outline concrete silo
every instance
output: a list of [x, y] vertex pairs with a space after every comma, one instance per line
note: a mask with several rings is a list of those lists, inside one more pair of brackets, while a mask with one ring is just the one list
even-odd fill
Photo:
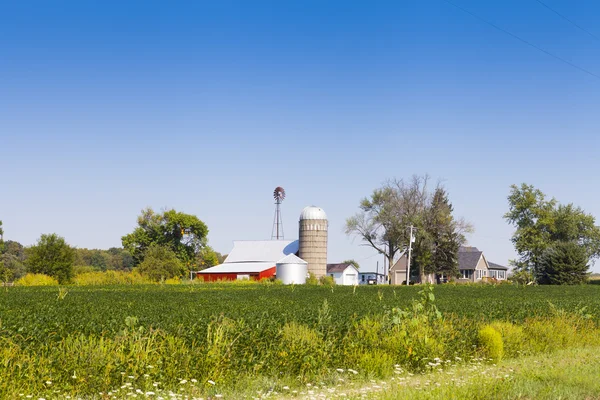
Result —
[[310, 206], [304, 208], [300, 216], [299, 223], [299, 257], [308, 263], [308, 272], [313, 273], [317, 278], [326, 275], [327, 261], [327, 246], [328, 224], [327, 217], [325, 213], [320, 207]]

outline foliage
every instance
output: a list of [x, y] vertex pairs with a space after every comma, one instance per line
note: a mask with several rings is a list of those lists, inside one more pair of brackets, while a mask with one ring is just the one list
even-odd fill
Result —
[[15, 286], [56, 286], [59, 284], [58, 280], [53, 277], [47, 275], [41, 274], [29, 273], [24, 276], [16, 281], [15, 282]]
[[73, 283], [78, 286], [101, 285], [131, 285], [148, 284], [153, 282], [146, 276], [142, 275], [137, 271], [126, 272], [124, 271], [114, 271], [110, 270], [102, 272], [100, 271], [85, 272], [76, 275], [73, 279]]
[[27, 271], [33, 273], [49, 275], [57, 279], [60, 284], [69, 282], [73, 273], [73, 267], [75, 259], [75, 250], [66, 243], [65, 239], [55, 234], [44, 234], [38, 239], [37, 244], [26, 249], [27, 258], [26, 261]]
[[374, 191], [370, 198], [363, 199], [360, 206], [361, 211], [346, 221], [346, 234], [359, 236], [363, 242], [387, 257], [389, 265], [393, 265], [397, 254], [407, 249], [411, 240], [409, 226], [417, 227], [413, 248], [413, 255], [411, 262], [423, 282], [425, 274], [432, 273], [457, 276], [457, 255], [459, 246], [465, 242], [464, 233], [472, 230], [472, 226], [461, 219], [455, 219], [452, 214], [453, 210], [445, 190], [439, 185], [432, 194], [428, 188], [429, 176], [414, 176], [409, 182], [398, 180], [390, 181]]
[[310, 285], [312, 286], [317, 285], [319, 284], [319, 280], [314, 273], [310, 272], [309, 271], [306, 281], [306, 285]]
[[[388, 378], [396, 373], [444, 368], [449, 360], [480, 358], [479, 331], [489, 325], [502, 336], [506, 357], [555, 351], [560, 348], [600, 345], [600, 287], [588, 285], [573, 287], [537, 286], [533, 287], [501, 286], [438, 286], [434, 289], [428, 286], [394, 287], [336, 287], [334, 293], [328, 287], [299, 285], [293, 287], [268, 284], [204, 283], [200, 285], [138, 285], [134, 286], [68, 287], [68, 295], [58, 296], [56, 288], [9, 287], [0, 302], [0, 377], [0, 399], [24, 393], [47, 398], [65, 397], [88, 398], [112, 391], [118, 396], [140, 389], [144, 391], [197, 390], [194, 397], [212, 397], [242, 382], [262, 382], [268, 388], [303, 384], [337, 383], [340, 378], [347, 380]], [[126, 384], [127, 391], [114, 392]], [[198, 381], [193, 390], [190, 378]], [[547, 305], [550, 298], [556, 307]], [[102, 274], [123, 274], [111, 271]]]
[[351, 259], [343, 261], [343, 263], [348, 263], [352, 265], [358, 270], [360, 270], [360, 267], [358, 262], [353, 259]]
[[195, 265], [197, 265], [198, 270], [202, 270], [219, 264], [222, 257], [209, 246], [204, 246], [198, 253], [196, 257], [196, 261]]
[[501, 334], [497, 331], [491, 325], [487, 325], [479, 330], [478, 335], [478, 341], [480, 346], [484, 352], [486, 357], [494, 361], [495, 362], [499, 362], [502, 358], [504, 354], [504, 349], [503, 342]]
[[207, 244], [208, 227], [199, 219], [193, 215], [182, 213], [172, 209], [156, 214], [151, 208], [146, 208], [138, 218], [138, 225], [133, 232], [122, 237], [123, 247], [133, 256], [134, 264], [139, 266], [143, 261], [149, 248], [153, 245], [161, 246], [169, 248], [183, 264], [191, 268], [197, 253]]
[[158, 245], [151, 245], [147, 250], [143, 261], [137, 269], [139, 273], [146, 276], [151, 280], [157, 282], [166, 279], [185, 276], [186, 272], [185, 268], [174, 252], [169, 248]]
[[107, 250], [80, 248], [76, 249], [76, 265], [85, 266], [90, 266], [99, 271], [114, 270], [121, 270], [125, 271], [130, 270], [133, 266], [133, 257], [125, 250], [121, 248], [116, 248], [114, 247]]
[[516, 263], [517, 270], [525, 270], [531, 272], [536, 280], [541, 276], [540, 271], [542, 259], [546, 251], [561, 242], [572, 242], [583, 248], [587, 256], [588, 260], [600, 257], [600, 227], [595, 225], [595, 218], [572, 204], [560, 205], [555, 198], [548, 200], [545, 194], [531, 185], [523, 184], [519, 187], [513, 184], [508, 198], [509, 210], [504, 217], [507, 221], [516, 227], [512, 240], [519, 255], [519, 259]]
[[327, 286], [333, 286], [335, 285], [335, 281], [333, 277], [332, 276], [324, 275], [319, 278], [319, 284]]
[[5, 283], [9, 282], [13, 278], [13, 274], [11, 270], [7, 267], [5, 265], [2, 259], [0, 259], [0, 282]]
[[588, 278], [588, 255], [585, 248], [573, 242], [559, 242], [547, 249], [541, 257], [537, 280], [541, 284], [578, 284], [585, 283]]

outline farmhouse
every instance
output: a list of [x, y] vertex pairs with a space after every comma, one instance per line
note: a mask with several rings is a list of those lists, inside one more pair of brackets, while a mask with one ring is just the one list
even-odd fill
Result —
[[327, 275], [331, 276], [334, 280], [337, 285], [358, 285], [358, 270], [352, 263], [344, 262], [345, 263], [331, 264], [327, 264]]
[[[490, 278], [498, 280], [506, 280], [508, 268], [498, 264], [488, 262], [482, 251], [475, 247], [467, 246], [463, 246], [459, 248], [458, 257], [458, 264], [459, 274], [458, 282], [480, 282], [485, 279]], [[391, 284], [398, 285], [406, 283], [407, 256], [405, 252], [390, 270], [390, 274]], [[426, 276], [426, 283], [444, 282], [448, 279], [444, 276], [437, 276], [430, 274]], [[411, 282], [420, 282], [419, 272], [411, 267]]]

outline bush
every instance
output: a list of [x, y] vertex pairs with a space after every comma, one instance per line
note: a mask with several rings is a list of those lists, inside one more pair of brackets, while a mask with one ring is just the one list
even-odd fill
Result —
[[333, 286], [335, 285], [335, 281], [333, 277], [325, 275], [324, 275], [319, 278], [319, 284], [327, 286]]
[[527, 352], [527, 339], [522, 326], [515, 325], [511, 322], [497, 321], [488, 325], [501, 334], [504, 352], [505, 355], [510, 358], [519, 356]]
[[73, 279], [73, 283], [80, 286], [99, 285], [120, 285], [143, 284], [154, 283], [150, 280], [135, 270], [131, 272], [115, 271], [111, 271], [99, 272], [101, 271], [83, 273], [78, 275]]
[[309, 272], [308, 275], [306, 282], [306, 285], [318, 285], [319, 283], [319, 281], [317, 277], [311, 272]]
[[60, 283], [56, 279], [47, 275], [41, 274], [29, 273], [15, 282], [15, 286], [56, 286]]
[[481, 348], [486, 356], [491, 359], [495, 362], [499, 362], [502, 358], [504, 353], [503, 343], [501, 334], [489, 325], [487, 325], [478, 331], [478, 341]]

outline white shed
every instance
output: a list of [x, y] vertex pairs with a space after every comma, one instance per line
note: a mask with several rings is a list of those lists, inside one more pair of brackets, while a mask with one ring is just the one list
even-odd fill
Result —
[[337, 264], [327, 264], [327, 275], [333, 277], [336, 284], [341, 285], [358, 285], [359, 283], [358, 277], [359, 271], [353, 264], [349, 263], [341, 263]]

